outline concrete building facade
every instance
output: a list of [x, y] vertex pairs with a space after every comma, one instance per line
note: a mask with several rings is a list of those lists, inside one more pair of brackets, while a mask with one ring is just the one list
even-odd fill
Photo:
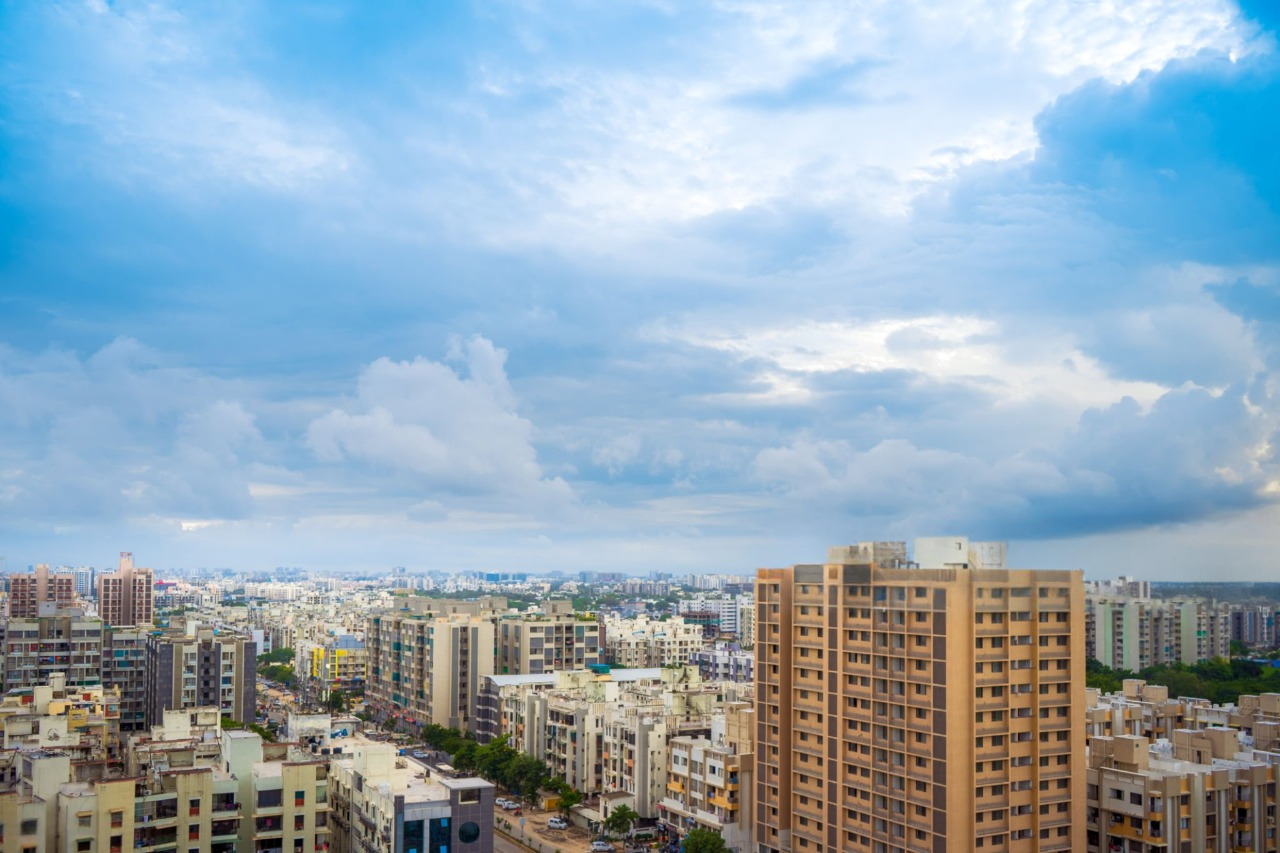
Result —
[[1083, 573], [976, 568], [1003, 554], [1001, 550], [967, 552], [947, 546], [922, 549], [947, 567], [906, 567], [905, 543], [868, 543], [832, 550], [828, 564], [762, 570], [757, 574], [756, 837], [761, 852], [834, 853], [838, 851], [1083, 851], [1084, 735]]

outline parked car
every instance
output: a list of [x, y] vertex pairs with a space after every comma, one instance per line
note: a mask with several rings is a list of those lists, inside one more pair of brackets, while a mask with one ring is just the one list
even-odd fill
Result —
[[568, 829], [569, 825], [565, 819], [558, 817], [553, 817], [547, 820], [547, 827], [550, 829]]
[[506, 811], [518, 810], [520, 806], [516, 800], [506, 799], [504, 797], [503, 802], [498, 804]]
[[508, 805], [511, 801], [504, 797], [497, 797], [494, 801], [494, 805], [502, 808], [506, 809]]
[[613, 853], [614, 847], [606, 841], [597, 840], [591, 843], [590, 850], [594, 853]]

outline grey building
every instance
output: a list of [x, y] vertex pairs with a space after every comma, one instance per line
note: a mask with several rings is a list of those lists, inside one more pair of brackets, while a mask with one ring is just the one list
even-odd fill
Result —
[[162, 721], [164, 710], [216, 706], [223, 715], [242, 722], [250, 722], [256, 719], [256, 669], [257, 645], [248, 636], [220, 632], [202, 627], [192, 636], [170, 633], [149, 635], [147, 643], [147, 726]]
[[125, 732], [141, 732], [147, 730], [147, 703], [148, 691], [147, 668], [147, 643], [150, 632], [139, 628], [109, 628], [105, 629], [102, 650], [102, 677], [104, 686], [120, 688], [120, 731]]

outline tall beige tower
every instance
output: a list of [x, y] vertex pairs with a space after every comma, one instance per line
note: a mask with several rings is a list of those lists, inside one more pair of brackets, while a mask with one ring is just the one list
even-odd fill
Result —
[[99, 614], [106, 625], [115, 627], [150, 626], [153, 620], [153, 600], [154, 572], [147, 568], [138, 568], [133, 565], [133, 555], [129, 552], [121, 552], [117, 572], [110, 574], [100, 575], [97, 580]]
[[1083, 577], [1080, 571], [1035, 571], [985, 567], [1000, 550], [979, 542], [942, 567], [922, 568], [906, 560], [905, 543], [881, 542], [834, 549], [827, 564], [760, 570], [757, 576], [756, 694], [757, 698], [756, 837], [759, 851], [917, 853], [952, 851], [1085, 851]]

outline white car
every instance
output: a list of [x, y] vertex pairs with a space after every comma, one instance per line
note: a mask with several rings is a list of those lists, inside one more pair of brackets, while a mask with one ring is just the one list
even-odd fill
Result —
[[504, 809], [508, 808], [512, 801], [504, 797], [499, 797], [494, 799], [494, 804]]
[[559, 817], [553, 817], [547, 820], [547, 827], [550, 829], [567, 829], [569, 826], [568, 822], [564, 819]]
[[516, 810], [520, 808], [519, 802], [509, 799], [504, 799], [499, 805], [506, 811]]
[[594, 853], [613, 853], [614, 847], [607, 842], [598, 840], [591, 843], [590, 850]]

